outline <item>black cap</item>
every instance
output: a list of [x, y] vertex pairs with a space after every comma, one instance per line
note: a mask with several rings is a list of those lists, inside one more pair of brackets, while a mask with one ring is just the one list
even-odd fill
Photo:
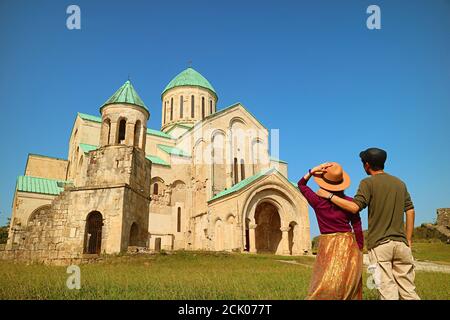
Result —
[[363, 162], [367, 162], [373, 168], [380, 169], [384, 169], [384, 164], [387, 158], [387, 152], [381, 149], [377, 148], [368, 148], [367, 150], [360, 152], [359, 156]]

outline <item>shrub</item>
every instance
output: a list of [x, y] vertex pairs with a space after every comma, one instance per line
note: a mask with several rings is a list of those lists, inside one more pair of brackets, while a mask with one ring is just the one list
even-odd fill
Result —
[[8, 221], [7, 225], [0, 227], [0, 244], [5, 244], [7, 241], [8, 237], [8, 233], [9, 229], [10, 219], [8, 219]]

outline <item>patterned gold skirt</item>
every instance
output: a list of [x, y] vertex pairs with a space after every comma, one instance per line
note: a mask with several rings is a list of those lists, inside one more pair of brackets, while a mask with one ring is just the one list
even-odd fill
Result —
[[362, 300], [362, 270], [363, 256], [359, 249], [353, 233], [348, 232], [346, 233], [340, 233], [324, 234], [320, 236], [317, 257], [313, 269], [313, 273], [307, 298], [309, 300]]

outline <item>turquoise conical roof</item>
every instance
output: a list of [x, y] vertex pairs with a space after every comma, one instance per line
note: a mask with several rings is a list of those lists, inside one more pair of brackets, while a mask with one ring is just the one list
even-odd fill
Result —
[[132, 104], [143, 108], [148, 111], [148, 109], [145, 105], [143, 101], [138, 94], [129, 80], [128, 80], [103, 104], [101, 108], [107, 105], [114, 104], [119, 104], [123, 103], [128, 104]]
[[215, 90], [208, 80], [195, 70], [191, 66], [180, 73], [170, 81], [163, 91], [162, 95], [168, 90], [176, 87], [185, 86], [195, 86], [205, 88], [213, 92], [217, 99], [217, 94]]

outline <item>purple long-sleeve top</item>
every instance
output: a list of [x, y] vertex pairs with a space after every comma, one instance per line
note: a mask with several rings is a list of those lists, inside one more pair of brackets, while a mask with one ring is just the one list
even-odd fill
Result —
[[[344, 210], [334, 204], [329, 200], [319, 197], [312, 189], [307, 186], [307, 181], [302, 177], [298, 182], [298, 186], [301, 192], [314, 210], [318, 221], [319, 229], [322, 234], [326, 234], [340, 232], [352, 232], [352, 227], [359, 248], [362, 249], [364, 242], [360, 215], [351, 213]], [[351, 201], [353, 198], [345, 196], [346, 199]]]

